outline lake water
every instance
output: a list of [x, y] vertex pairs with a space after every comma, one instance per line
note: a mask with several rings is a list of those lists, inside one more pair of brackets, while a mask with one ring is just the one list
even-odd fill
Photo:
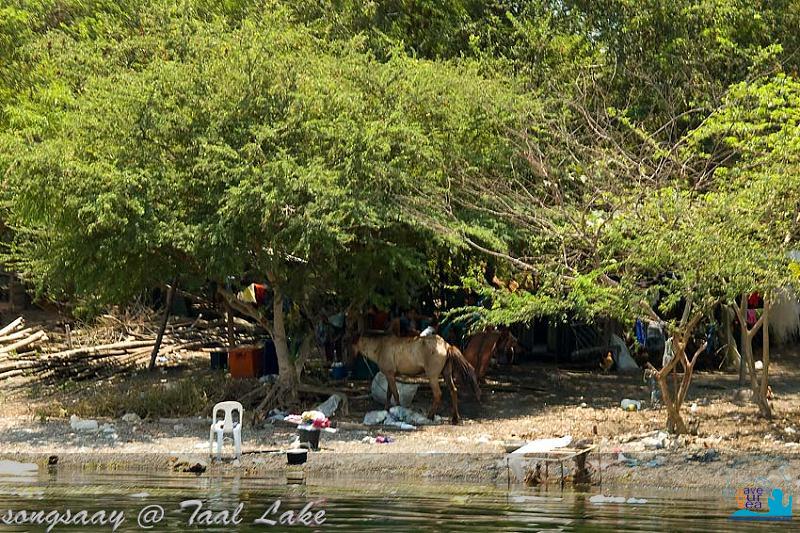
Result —
[[[120, 523], [116, 532], [146, 531], [143, 526], [151, 526], [150, 531], [256, 531], [309, 529], [305, 526], [270, 525], [268, 521], [293, 518], [286, 511], [295, 511], [313, 525], [312, 530], [373, 531], [702, 531], [746, 531], [773, 529], [791, 530], [797, 522], [773, 524], [734, 521], [727, 518], [736, 506], [720, 492], [654, 492], [604, 489], [605, 494], [648, 500], [644, 503], [592, 503], [590, 498], [601, 493], [599, 488], [586, 493], [550, 489], [443, 484], [378, 483], [344, 479], [318, 480], [299, 485], [287, 485], [286, 480], [233, 476], [215, 477], [210, 475], [134, 473], [95, 473], [53, 470], [22, 476], [0, 476], [0, 531], [46, 531], [46, 525], [6, 525], [1, 520], [26, 518], [21, 512], [42, 511], [44, 519], [69, 518], [71, 525], [57, 525], [52, 531], [112, 531], [111, 525], [73, 523], [78, 520], [106, 521], [114, 510], [123, 514], [114, 516]], [[234, 510], [241, 505], [238, 525], [221, 523], [233, 519]], [[311, 502], [306, 514], [299, 512]], [[259, 517], [268, 522], [253, 524]], [[87, 515], [74, 516], [82, 509]], [[157, 521], [160, 508], [164, 517]], [[325, 518], [320, 526], [314, 520]], [[200, 502], [183, 504], [187, 499]], [[217, 525], [205, 524], [217, 520]]]

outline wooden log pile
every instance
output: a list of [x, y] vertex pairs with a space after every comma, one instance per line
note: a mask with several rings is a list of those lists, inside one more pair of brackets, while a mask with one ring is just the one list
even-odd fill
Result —
[[23, 374], [25, 370], [34, 366], [30, 358], [35, 352], [37, 346], [48, 340], [47, 336], [43, 331], [25, 327], [25, 320], [21, 317], [0, 329], [0, 380], [6, 379]]
[[[99, 344], [91, 341], [97, 338], [90, 335], [87, 345], [80, 346], [80, 335], [72, 335], [67, 327], [66, 339], [52, 340], [40, 329], [26, 328], [24, 319], [20, 317], [0, 330], [0, 381], [20, 375], [27, 375], [46, 381], [61, 379], [83, 380], [110, 376], [119, 372], [130, 371], [146, 367], [157, 338], [149, 332], [127, 332], [123, 339]], [[158, 353], [159, 359], [178, 360], [182, 354], [206, 347], [227, 345], [227, 325], [224, 320], [209, 321], [198, 319], [181, 319], [170, 323]], [[252, 332], [248, 325], [238, 323], [235, 327], [241, 336], [250, 337]], [[52, 337], [64, 337], [53, 332]]]

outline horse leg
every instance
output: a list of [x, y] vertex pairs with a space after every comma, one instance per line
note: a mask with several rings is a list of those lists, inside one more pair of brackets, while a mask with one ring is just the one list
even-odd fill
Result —
[[488, 371], [491, 359], [495, 349], [496, 344], [492, 345], [482, 346], [482, 352], [480, 355], [480, 361], [479, 378], [484, 379]]
[[401, 404], [400, 403], [399, 393], [396, 382], [396, 375], [393, 373], [389, 374], [385, 374], [387, 379], [387, 389], [386, 410], [389, 410], [391, 403], [391, 399], [393, 396], [398, 406]]
[[441, 401], [442, 395], [438, 380], [438, 375], [434, 377], [429, 376], [430, 387], [431, 387], [433, 394], [433, 402], [431, 407], [428, 413], [428, 418], [433, 419], [439, 408]]
[[453, 378], [453, 373], [450, 365], [445, 366], [444, 376], [445, 382], [450, 390], [451, 402], [452, 405], [451, 409], [452, 413], [451, 424], [455, 425], [459, 423], [460, 419], [458, 408], [458, 397], [457, 390]]

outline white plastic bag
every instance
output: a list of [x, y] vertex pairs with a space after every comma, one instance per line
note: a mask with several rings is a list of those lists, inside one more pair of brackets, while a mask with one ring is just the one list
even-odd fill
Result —
[[377, 425], [383, 423], [386, 419], [388, 415], [388, 411], [382, 410], [377, 410], [366, 413], [363, 423], [366, 425]]
[[[374, 376], [371, 386], [371, 392], [373, 399], [381, 405], [385, 405], [387, 394], [388, 383], [384, 374], [380, 372]], [[414, 384], [408, 384], [396, 382], [401, 406], [408, 407], [410, 406], [418, 389], [418, 385]], [[391, 405], [397, 405], [393, 397]]]
[[317, 406], [315, 410], [323, 413], [327, 418], [331, 418], [335, 413], [342, 400], [342, 395], [338, 394], [332, 394], [326, 401], [321, 404]]
[[623, 372], [634, 372], [639, 370], [638, 366], [631, 356], [629, 351], [623, 340], [618, 335], [611, 335], [611, 344], [617, 347], [616, 353], [614, 355], [618, 371]]

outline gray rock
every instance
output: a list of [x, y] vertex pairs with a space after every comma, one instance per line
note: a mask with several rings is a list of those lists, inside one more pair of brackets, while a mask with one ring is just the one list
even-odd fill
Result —
[[127, 414], [123, 415], [121, 419], [125, 422], [129, 424], [135, 424], [141, 422], [141, 419], [137, 414], [133, 413], [125, 413]]

